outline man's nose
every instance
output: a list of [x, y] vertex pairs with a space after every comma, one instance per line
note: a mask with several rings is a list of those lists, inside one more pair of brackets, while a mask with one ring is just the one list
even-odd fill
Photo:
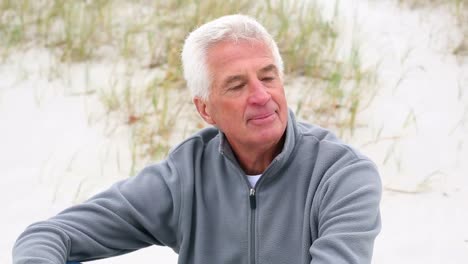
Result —
[[260, 80], [256, 79], [250, 82], [249, 89], [250, 95], [249, 93], [248, 103], [252, 104], [261, 105], [265, 105], [271, 98], [271, 94], [266, 90], [268, 89]]

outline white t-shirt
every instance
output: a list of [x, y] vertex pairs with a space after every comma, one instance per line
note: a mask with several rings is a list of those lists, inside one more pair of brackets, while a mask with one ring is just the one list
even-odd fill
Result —
[[260, 175], [247, 175], [248, 180], [251, 186], [251, 187], [255, 187], [256, 182], [259, 180], [262, 175], [263, 174], [258, 174]]

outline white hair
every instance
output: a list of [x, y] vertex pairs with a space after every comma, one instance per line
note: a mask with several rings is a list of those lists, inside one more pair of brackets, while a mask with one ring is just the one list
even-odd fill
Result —
[[210, 46], [219, 42], [229, 40], [235, 41], [242, 40], [249, 40], [247, 41], [257, 40], [267, 45], [271, 52], [281, 80], [283, 79], [283, 75], [284, 69], [283, 62], [276, 43], [264, 27], [254, 19], [244, 15], [237, 14], [224, 16], [204, 24], [189, 34], [185, 41], [182, 52], [182, 60], [184, 77], [191, 92], [193, 97], [198, 97], [204, 100], [208, 99], [210, 93], [212, 80], [207, 65], [207, 52]]

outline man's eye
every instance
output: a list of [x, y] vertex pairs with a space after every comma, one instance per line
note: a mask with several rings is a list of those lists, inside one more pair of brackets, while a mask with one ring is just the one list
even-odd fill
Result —
[[265, 77], [261, 79], [263, 82], [269, 82], [274, 80], [274, 77]]
[[229, 90], [234, 90], [232, 91], [237, 90], [241, 89], [244, 85], [245, 84], [238, 84], [240, 85], [233, 86], [228, 89]]

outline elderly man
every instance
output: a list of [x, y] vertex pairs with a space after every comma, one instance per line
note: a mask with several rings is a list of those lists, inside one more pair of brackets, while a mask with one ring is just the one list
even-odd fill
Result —
[[18, 239], [14, 249], [14, 263], [61, 263], [110, 257], [129, 252], [151, 245], [166, 245], [179, 254], [179, 263], [221, 263], [225, 264], [306, 263], [323, 264], [352, 263], [371, 263], [374, 240], [380, 229], [379, 203], [381, 194], [381, 185], [376, 167], [371, 161], [324, 129], [296, 121], [292, 112], [288, 110], [283, 87], [283, 63], [276, 44], [264, 27], [251, 18], [241, 15], [232, 15], [220, 18], [203, 25], [191, 33], [186, 40], [182, 54], [184, 73], [188, 86], [192, 91], [194, 103], [201, 117], [213, 127], [202, 130], [173, 149], [166, 159], [143, 170], [139, 175], [114, 184], [111, 188], [93, 197], [85, 203], [69, 208], [51, 219], [31, 225]]

